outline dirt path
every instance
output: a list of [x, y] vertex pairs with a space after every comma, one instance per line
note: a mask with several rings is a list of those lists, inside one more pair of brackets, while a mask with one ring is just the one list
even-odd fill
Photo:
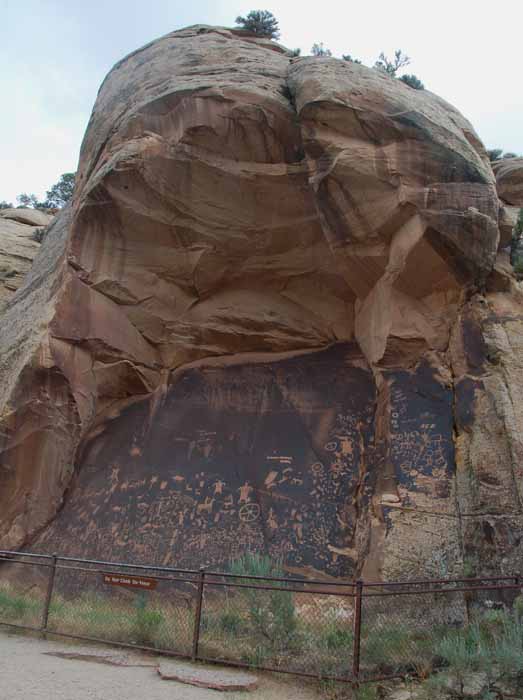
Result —
[[279, 680], [271, 675], [258, 674], [259, 684], [258, 690], [251, 692], [222, 692], [194, 687], [173, 681], [162, 681], [157, 672], [155, 659], [133, 652], [124, 652], [111, 647], [90, 645], [86, 646], [45, 640], [36, 637], [7, 633], [0, 629], [0, 700], [223, 700], [320, 700], [316, 690], [306, 679]]

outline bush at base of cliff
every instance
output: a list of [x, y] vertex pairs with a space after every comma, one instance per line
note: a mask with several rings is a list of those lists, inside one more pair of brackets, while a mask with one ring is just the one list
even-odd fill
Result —
[[[267, 640], [270, 644], [278, 646], [285, 645], [294, 632], [297, 624], [295, 609], [292, 593], [284, 590], [284, 584], [273, 582], [269, 585], [282, 586], [282, 590], [261, 591], [254, 589], [244, 589], [244, 593], [247, 603], [249, 618], [253, 630]], [[282, 568], [268, 556], [248, 553], [230, 564], [230, 573], [240, 576], [283, 577]], [[237, 579], [243, 583], [259, 585], [258, 581]]]

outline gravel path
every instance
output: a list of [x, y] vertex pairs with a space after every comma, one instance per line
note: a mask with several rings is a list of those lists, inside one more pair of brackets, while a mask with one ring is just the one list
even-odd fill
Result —
[[[36, 637], [7, 633], [0, 630], [0, 700], [220, 700], [318, 700], [319, 696], [306, 679], [280, 680], [265, 674], [256, 674], [259, 679], [259, 689], [252, 692], [219, 692], [170, 681], [162, 681], [156, 670], [154, 658], [105, 646], [71, 644], [67, 642], [46, 641]], [[84, 656], [84, 659], [58, 657], [51, 654]], [[85, 656], [97, 656], [97, 662], [87, 661]], [[112, 665], [119, 662], [126, 665]]]

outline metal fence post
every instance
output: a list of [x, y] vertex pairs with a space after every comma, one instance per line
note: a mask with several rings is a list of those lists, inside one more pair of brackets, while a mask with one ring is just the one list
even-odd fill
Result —
[[359, 682], [360, 666], [361, 634], [362, 610], [362, 605], [363, 581], [359, 579], [356, 583], [356, 591], [354, 617], [353, 628], [353, 677], [355, 686], [357, 687]]
[[57, 561], [58, 558], [56, 554], [53, 554], [51, 564], [46, 595], [42, 620], [41, 631], [44, 632], [47, 630], [50, 607], [53, 592]]
[[198, 655], [198, 650], [200, 634], [204, 587], [205, 583], [205, 568], [201, 566], [199, 573], [197, 595], [197, 599], [195, 615], [192, 651], [192, 660], [196, 662]]
[[515, 585], [519, 587], [520, 585], [520, 578], [519, 574], [518, 574], [514, 576], [514, 579]]

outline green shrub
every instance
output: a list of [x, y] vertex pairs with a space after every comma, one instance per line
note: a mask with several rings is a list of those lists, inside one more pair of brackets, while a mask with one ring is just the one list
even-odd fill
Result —
[[[278, 646], [284, 645], [295, 631], [297, 625], [294, 602], [292, 593], [284, 590], [286, 583], [270, 582], [272, 586], [279, 586], [281, 590], [262, 591], [254, 589], [241, 589], [247, 605], [249, 620], [252, 629], [272, 644]], [[230, 563], [230, 572], [239, 576], [246, 575], [265, 577], [283, 577], [283, 572], [280, 565], [275, 563], [269, 556], [249, 553]], [[241, 582], [257, 585], [252, 579], [245, 579]]]
[[164, 622], [164, 617], [160, 611], [148, 609], [146, 594], [143, 592], [138, 595], [136, 603], [136, 612], [132, 624], [132, 632], [133, 640], [140, 644], [148, 645], [149, 644], [154, 644], [155, 637], [161, 624]]
[[352, 648], [353, 642], [353, 634], [351, 629], [346, 626], [345, 627], [341, 627], [331, 624], [325, 630], [322, 636], [322, 641], [329, 650], [339, 649], [344, 647], [348, 647]]
[[324, 47], [323, 42], [319, 42], [321, 43], [316, 43], [312, 46], [311, 50], [311, 54], [316, 57], [331, 57], [332, 53], [329, 49]]
[[413, 74], [404, 74], [398, 79], [410, 87], [417, 90], [424, 90], [424, 86], [422, 82]]
[[219, 616], [218, 621], [219, 627], [225, 632], [233, 634], [237, 634], [240, 630], [242, 626], [242, 619], [240, 615], [237, 611], [233, 610], [229, 610], [224, 612]]
[[267, 661], [271, 656], [271, 652], [266, 646], [262, 645], [258, 645], [253, 649], [246, 651], [242, 654], [242, 661], [248, 664], [254, 668], [259, 667], [265, 665]]
[[375, 64], [375, 68], [393, 77], [396, 77], [397, 71], [410, 63], [411, 59], [400, 50], [402, 49], [397, 49], [394, 54], [394, 58], [391, 60], [382, 52]]
[[14, 620], [21, 620], [31, 608], [32, 604], [29, 600], [21, 596], [12, 595], [0, 590], [0, 617], [5, 619]]
[[349, 54], [345, 54], [347, 55], [342, 55], [342, 59], [347, 62], [351, 62], [357, 64], [362, 64], [362, 61], [358, 59], [354, 58]]

